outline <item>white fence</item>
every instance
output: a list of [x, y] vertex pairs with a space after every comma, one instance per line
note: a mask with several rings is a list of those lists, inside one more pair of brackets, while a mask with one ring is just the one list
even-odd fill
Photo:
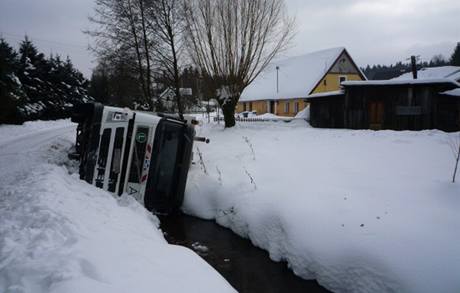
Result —
[[[238, 122], [280, 122], [278, 121], [286, 122], [290, 122], [294, 120], [304, 120], [306, 119], [300, 118], [271, 118], [251, 117], [246, 117], [248, 118], [242, 117], [235, 117], [235, 120]], [[224, 121], [224, 118], [222, 117], [214, 117], [214, 122], [220, 121]]]

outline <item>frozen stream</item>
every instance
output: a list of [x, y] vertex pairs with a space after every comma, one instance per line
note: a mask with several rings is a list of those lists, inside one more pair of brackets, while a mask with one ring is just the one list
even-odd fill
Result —
[[252, 245], [249, 240], [241, 238], [230, 230], [220, 226], [213, 221], [202, 220], [194, 217], [182, 215], [160, 218], [161, 226], [169, 243], [188, 247], [196, 252], [211, 265], [239, 292], [329, 292], [314, 281], [308, 281], [295, 276], [285, 263], [279, 263], [271, 261], [267, 252]]

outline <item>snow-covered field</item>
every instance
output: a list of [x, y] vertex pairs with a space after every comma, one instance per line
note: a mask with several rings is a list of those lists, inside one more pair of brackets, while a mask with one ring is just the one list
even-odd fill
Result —
[[[232, 129], [223, 130], [223, 125], [205, 124], [197, 129], [199, 135], [211, 138], [210, 145], [196, 144], [201, 156], [195, 151], [195, 164], [189, 174], [184, 211], [204, 218], [213, 219], [268, 251], [273, 260], [285, 260], [296, 274], [307, 279], [316, 279], [324, 286], [336, 292], [460, 292], [460, 183], [450, 183], [454, 161], [447, 140], [454, 135], [436, 131], [411, 132], [334, 130], [309, 128], [305, 121], [298, 120], [290, 123], [278, 122], [241, 123]], [[128, 197], [117, 198], [78, 179], [75, 165], [65, 157], [74, 140], [75, 125], [67, 121], [51, 122], [29, 122], [22, 126], [0, 126], [0, 292], [221, 292], [233, 290], [227, 282], [193, 252], [185, 248], [167, 244], [158, 228], [158, 219], [149, 214], [136, 202]]]
[[67, 121], [45, 122], [29, 122], [22, 126], [0, 126], [0, 292], [16, 293], [77, 292], [228, 292], [234, 291], [226, 281], [197, 255], [189, 249], [167, 244], [158, 228], [158, 219], [150, 214], [134, 200], [128, 197], [115, 198], [109, 194], [78, 179], [77, 166], [67, 159], [67, 152], [74, 142], [75, 125]]
[[317, 279], [321, 285], [335, 292], [460, 292], [460, 183], [451, 183], [454, 160], [447, 139], [455, 135], [437, 131], [410, 132], [333, 130], [309, 128], [304, 121], [294, 121], [290, 123], [278, 122], [239, 123], [236, 128], [224, 130], [222, 124], [205, 124], [198, 129], [198, 134], [212, 139], [209, 145], [197, 144], [203, 160], [195, 153], [196, 162], [189, 174], [183, 211], [193, 215], [215, 220], [268, 251], [273, 260], [285, 260], [296, 274], [307, 279]]

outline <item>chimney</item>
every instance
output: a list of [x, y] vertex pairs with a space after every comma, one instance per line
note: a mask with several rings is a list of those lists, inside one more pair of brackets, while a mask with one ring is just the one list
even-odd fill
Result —
[[417, 77], [417, 69], [416, 58], [417, 60], [416, 56], [411, 56], [411, 65], [412, 69], [413, 79], [417, 79], [418, 75]]

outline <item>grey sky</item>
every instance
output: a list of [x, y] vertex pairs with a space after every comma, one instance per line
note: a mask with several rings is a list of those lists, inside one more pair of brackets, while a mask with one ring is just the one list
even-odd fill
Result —
[[[330, 47], [345, 46], [360, 66], [368, 64], [387, 64], [403, 61], [411, 54], [421, 55], [422, 60], [430, 60], [433, 55], [442, 54], [447, 57], [451, 54], [456, 42], [460, 42], [460, 1], [456, 0], [333, 0], [323, 1], [287, 0], [289, 13], [296, 16], [297, 24], [297, 33], [291, 49], [284, 55], [296, 55]], [[12, 44], [17, 44], [26, 33], [42, 51], [48, 54], [52, 52], [70, 56], [77, 67], [89, 78], [93, 62], [94, 58], [87, 49], [90, 39], [81, 31], [89, 26], [88, 16], [92, 14], [94, 4], [93, 0], [0, 0], [0, 34]]]

